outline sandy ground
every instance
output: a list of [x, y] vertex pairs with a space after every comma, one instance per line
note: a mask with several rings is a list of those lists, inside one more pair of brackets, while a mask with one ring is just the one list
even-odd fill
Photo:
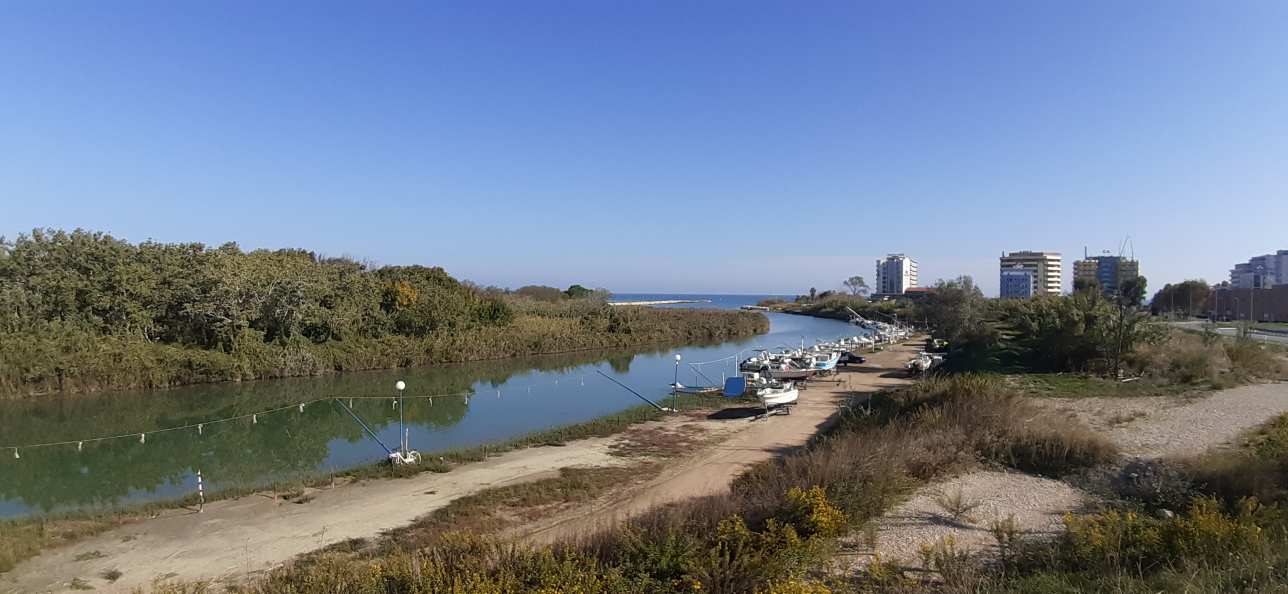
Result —
[[[443, 474], [424, 473], [411, 478], [368, 481], [310, 492], [313, 498], [302, 505], [258, 495], [209, 503], [202, 514], [176, 509], [160, 517], [125, 526], [65, 547], [49, 550], [0, 577], [0, 593], [69, 592], [76, 577], [101, 592], [126, 592], [152, 585], [156, 580], [207, 581], [223, 584], [239, 583], [304, 553], [351, 538], [372, 538], [449, 504], [453, 499], [493, 487], [557, 476], [560, 468], [624, 465], [632, 461], [612, 453], [621, 436], [577, 441], [558, 447], [537, 447], [511, 452]], [[747, 466], [805, 444], [832, 417], [846, 392], [868, 390], [905, 381], [892, 376], [918, 348], [898, 347], [871, 357], [868, 365], [839, 373], [835, 383], [817, 383], [804, 392], [793, 414], [757, 421], [741, 415], [683, 416], [663, 422], [697, 424], [717, 442], [687, 457], [668, 462], [670, 468], [648, 484], [569, 513], [558, 514], [521, 534], [538, 541], [585, 530], [637, 513], [657, 504], [727, 491], [732, 480]], [[113, 584], [100, 576], [113, 568], [123, 573]]]
[[1149, 458], [1196, 454], [1228, 443], [1243, 433], [1288, 410], [1288, 384], [1273, 383], [1238, 387], [1195, 398], [1168, 397], [1051, 399], [1049, 404], [1058, 410], [1072, 413], [1106, 434], [1127, 456]]
[[[920, 566], [920, 548], [951, 536], [960, 550], [987, 550], [996, 544], [989, 530], [992, 521], [1013, 516], [1018, 529], [1025, 534], [1050, 534], [1058, 530], [1063, 513], [1080, 511], [1097, 503], [1093, 496], [1061, 481], [1008, 472], [977, 471], [921, 488], [907, 501], [878, 520], [876, 549], [885, 560], [913, 566]], [[1243, 386], [1196, 397], [1036, 399], [1055, 413], [1069, 415], [1104, 433], [1129, 458], [1155, 458], [1195, 454], [1227, 444], [1243, 433], [1288, 410], [1288, 383]], [[957, 489], [980, 505], [974, 514], [975, 522], [952, 522], [936, 499], [942, 493], [954, 493]], [[872, 551], [859, 545], [860, 536], [848, 540], [860, 552], [856, 561], [866, 563]]]
[[[959, 549], [980, 550], [995, 546], [991, 528], [994, 522], [1012, 519], [1019, 533], [1026, 535], [1055, 534], [1060, 527], [1063, 513], [1080, 509], [1093, 501], [1092, 496], [1061, 481], [1013, 472], [982, 470], [963, 475], [918, 490], [913, 497], [889, 512], [878, 521], [875, 551], [880, 553], [882, 560], [920, 566], [920, 551], [923, 546], [931, 546], [950, 536]], [[941, 495], [955, 495], [959, 490], [964, 500], [978, 505], [964, 517], [954, 520], [939, 502]], [[864, 564], [871, 557], [872, 549], [862, 545], [859, 557]], [[861, 543], [860, 537], [849, 539], [850, 544]]]

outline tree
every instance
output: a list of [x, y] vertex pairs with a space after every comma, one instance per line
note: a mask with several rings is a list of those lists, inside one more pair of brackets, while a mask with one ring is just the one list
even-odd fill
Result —
[[856, 296], [866, 294], [869, 289], [864, 277], [855, 275], [849, 278], [844, 281], [843, 284], [851, 293], [851, 294]]
[[595, 292], [579, 284], [574, 284], [564, 291], [564, 294], [568, 297], [574, 299], [579, 299], [589, 297]]
[[538, 301], [553, 302], [557, 302], [565, 297], [565, 293], [557, 288], [553, 287], [538, 285], [530, 285], [521, 287], [515, 291], [516, 294], [528, 297]]
[[962, 276], [950, 281], [939, 280], [923, 302], [917, 305], [916, 316], [925, 320], [935, 337], [947, 340], [954, 355], [948, 359], [955, 366], [972, 369], [980, 369], [987, 366], [1000, 339], [1000, 334], [991, 317], [989, 302], [970, 276]]
[[815, 300], [817, 296], [817, 292], [816, 288], [812, 287], [811, 286], [809, 293], [810, 300], [813, 301]]
[[1123, 355], [1134, 347], [1138, 335], [1137, 331], [1143, 318], [1139, 311], [1146, 294], [1147, 279], [1141, 275], [1123, 280], [1113, 298], [1117, 308], [1117, 322], [1115, 346], [1112, 359], [1112, 368], [1113, 378], [1120, 374]]
[[1074, 293], [1083, 294], [1094, 294], [1099, 295], [1102, 291], [1101, 286], [1098, 280], [1092, 279], [1076, 278], [1073, 283]]
[[1150, 312], [1156, 315], [1167, 313], [1175, 313], [1179, 312], [1187, 316], [1193, 316], [1200, 312], [1207, 311], [1207, 302], [1211, 294], [1211, 287], [1204, 280], [1186, 280], [1178, 284], [1167, 284], [1155, 294], [1150, 303]]

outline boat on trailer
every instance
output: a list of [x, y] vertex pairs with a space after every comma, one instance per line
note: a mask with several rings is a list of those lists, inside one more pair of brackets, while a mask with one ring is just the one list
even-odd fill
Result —
[[765, 416], [773, 414], [790, 414], [791, 405], [795, 404], [799, 397], [799, 390], [790, 381], [777, 387], [773, 386], [759, 389], [755, 392], [765, 410]]

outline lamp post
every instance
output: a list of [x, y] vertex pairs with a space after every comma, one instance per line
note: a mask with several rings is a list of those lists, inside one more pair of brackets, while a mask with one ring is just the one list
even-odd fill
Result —
[[398, 394], [398, 401], [400, 421], [400, 456], [405, 456], [409, 448], [405, 424], [405, 420], [403, 399], [403, 395], [406, 385], [404, 381], [399, 380], [394, 384]]
[[673, 409], [678, 412], [678, 390], [679, 386], [678, 381], [678, 371], [679, 365], [682, 359], [681, 355], [677, 353], [674, 355], [675, 365], [675, 370], [673, 384]]
[[1255, 311], [1255, 291], [1261, 282], [1264, 265], [1258, 265], [1256, 268], [1257, 274], [1254, 273], [1250, 289], [1250, 298], [1249, 329], [1248, 334], [1250, 337], [1256, 324]]

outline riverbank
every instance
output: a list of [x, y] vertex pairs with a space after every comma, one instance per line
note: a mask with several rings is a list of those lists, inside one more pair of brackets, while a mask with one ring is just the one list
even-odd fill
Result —
[[[399, 529], [395, 537], [408, 542], [442, 527], [432, 513], [490, 489], [513, 489], [510, 498], [486, 501], [506, 519], [478, 524], [494, 531], [505, 529], [515, 538], [546, 538], [609, 523], [642, 512], [656, 504], [727, 491], [732, 480], [747, 468], [804, 446], [818, 432], [826, 428], [849, 395], [905, 381], [892, 377], [915, 347], [902, 347], [874, 355], [869, 365], [842, 373], [834, 383], [819, 383], [802, 393], [802, 405], [791, 415], [753, 422], [748, 414], [706, 410], [648, 420], [615, 435], [516, 450], [442, 474], [352, 482], [300, 493], [291, 500], [253, 496], [208, 505], [203, 515], [179, 510], [116, 529], [73, 545], [49, 551], [0, 578], [0, 587], [22, 592], [66, 589], [77, 579], [101, 590], [114, 591], [149, 586], [153, 579], [241, 581], [294, 556], [353, 538], [374, 539], [384, 530]], [[376, 541], [348, 547], [350, 551], [384, 547]], [[475, 517], [456, 505], [454, 518]], [[511, 523], [525, 517], [542, 520], [539, 524]], [[728, 409], [754, 414], [754, 407]], [[110, 583], [99, 575], [115, 575]]]
[[390, 369], [586, 350], [717, 341], [751, 336], [769, 329], [764, 316], [692, 309], [609, 306], [604, 293], [573, 284], [567, 290], [531, 285], [512, 291], [458, 280], [441, 268], [417, 265], [376, 267], [349, 257], [326, 257], [304, 249], [242, 251], [234, 242], [211, 248], [199, 243], [131, 243], [101, 232], [37, 229], [12, 241], [0, 240], [0, 398], [130, 389], [149, 389], [218, 382], [325, 375], [345, 371]]
[[485, 326], [418, 337], [397, 336], [318, 343], [294, 341], [285, 344], [253, 342], [231, 352], [151, 342], [135, 337], [103, 337], [79, 341], [54, 355], [24, 349], [24, 345], [37, 341], [37, 337], [0, 340], [0, 399], [126, 389], [153, 389], [207, 383], [326, 375], [344, 372], [417, 367], [604, 349], [616, 349], [654, 345], [709, 343], [754, 336], [768, 331], [769, 321], [762, 314], [733, 311], [636, 307], [611, 307], [598, 302], [554, 305], [530, 304], [505, 326]]
[[[231, 489], [210, 492], [204, 497], [207, 503], [212, 504], [249, 497], [264, 497], [277, 502], [298, 501], [307, 494], [349, 484], [402, 479], [426, 473], [442, 474], [512, 452], [542, 446], [559, 447], [573, 441], [604, 438], [618, 434], [633, 426], [662, 418], [666, 414], [649, 405], [641, 405], [585, 422], [556, 427], [498, 442], [467, 448], [426, 452], [423, 464], [394, 467], [381, 463], [362, 466], [305, 481], [295, 480], [253, 489]], [[40, 553], [44, 549], [73, 543], [113, 529], [130, 526], [139, 522], [192, 513], [198, 509], [199, 500], [194, 493], [181, 498], [102, 513], [74, 513], [43, 517], [0, 521], [0, 577], [17, 563]], [[696, 396], [683, 396], [676, 400], [668, 400], [668, 405], [682, 410], [703, 409], [712, 399]]]
[[844, 321], [849, 321], [853, 316], [850, 309], [866, 318], [882, 321], [888, 321], [896, 319], [908, 320], [913, 318], [913, 306], [905, 301], [887, 301], [873, 302], [861, 296], [831, 295], [817, 300], [789, 301], [775, 299], [762, 301], [758, 305], [770, 311]]
[[710, 299], [671, 299], [669, 300], [656, 300], [634, 301], [609, 301], [608, 304], [614, 306], [646, 306], [661, 305], [684, 304], [711, 303]]

